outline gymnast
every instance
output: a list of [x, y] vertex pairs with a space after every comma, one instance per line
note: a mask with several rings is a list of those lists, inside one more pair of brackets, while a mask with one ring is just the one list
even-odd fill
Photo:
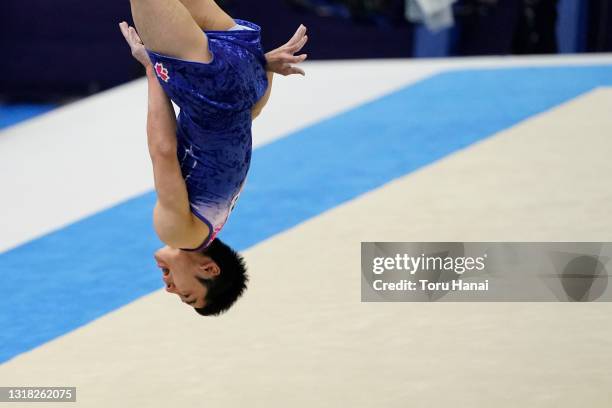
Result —
[[[248, 278], [244, 258], [217, 237], [227, 220], [244, 186], [250, 164], [252, 144], [251, 133], [252, 120], [259, 115], [270, 97], [273, 75], [305, 74], [302, 69], [294, 65], [306, 60], [307, 54], [296, 55], [307, 42], [306, 29], [302, 24], [287, 43], [265, 54], [262, 49], [259, 26], [249, 21], [231, 18], [212, 0], [130, 0], [135, 29], [123, 21], [119, 26], [135, 58], [145, 66], [148, 84], [147, 138], [157, 196], [153, 217], [156, 233], [165, 246], [153, 254], [168, 292], [175, 294], [202, 315], [217, 315], [229, 309], [245, 290]], [[171, 102], [175, 102], [181, 110], [177, 118]]]

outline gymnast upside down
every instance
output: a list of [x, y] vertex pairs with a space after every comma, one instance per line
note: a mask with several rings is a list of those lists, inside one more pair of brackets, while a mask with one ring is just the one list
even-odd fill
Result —
[[[148, 89], [147, 140], [152, 163], [157, 200], [153, 215], [154, 226], [159, 239], [167, 245], [155, 252], [154, 258], [162, 272], [167, 291], [175, 294], [202, 315], [217, 315], [229, 309], [245, 290], [247, 279], [245, 260], [217, 237], [227, 220], [244, 186], [250, 165], [252, 144], [251, 133], [252, 120], [259, 115], [270, 97], [273, 75], [305, 74], [296, 64], [306, 60], [307, 54], [297, 55], [307, 41], [306, 28], [302, 24], [287, 43], [265, 54], [262, 49], [259, 26], [249, 21], [231, 18], [212, 0], [130, 0], [132, 14], [137, 30], [122, 21], [120, 29], [131, 49], [132, 54], [146, 69]], [[180, 107], [177, 118], [170, 100]]]

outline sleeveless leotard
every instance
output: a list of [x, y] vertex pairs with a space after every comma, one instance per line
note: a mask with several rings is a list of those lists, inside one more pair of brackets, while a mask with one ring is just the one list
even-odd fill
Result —
[[181, 109], [177, 119], [177, 155], [186, 185], [192, 212], [210, 228], [210, 234], [196, 250], [204, 248], [215, 238], [226, 222], [244, 186], [250, 165], [252, 145], [251, 132], [251, 108], [264, 95], [268, 84], [265, 68], [265, 57], [262, 49], [259, 26], [246, 20], [234, 19], [237, 25], [227, 31], [205, 31], [212, 60], [208, 63], [181, 60], [148, 51], [160, 83], [167, 94]]

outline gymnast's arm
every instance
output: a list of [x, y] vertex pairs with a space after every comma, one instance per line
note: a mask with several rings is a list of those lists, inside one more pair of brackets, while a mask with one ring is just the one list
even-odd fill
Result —
[[277, 73], [285, 76], [293, 74], [300, 74], [304, 76], [305, 72], [301, 68], [290, 65], [302, 62], [307, 58], [307, 54], [293, 55], [300, 51], [308, 39], [305, 26], [301, 25], [291, 39], [284, 45], [265, 54], [266, 62], [266, 71], [268, 82], [268, 86], [264, 94], [253, 107], [251, 111], [252, 115], [252, 119], [255, 119], [261, 112], [268, 101], [271, 93], [273, 74]]
[[148, 88], [147, 138], [149, 151], [153, 167], [155, 187], [158, 198], [154, 211], [154, 225], [160, 240], [172, 247], [179, 248], [191, 248], [200, 245], [202, 241], [210, 232], [208, 227], [191, 213], [187, 190], [177, 158], [176, 123], [176, 117], [171, 103], [158, 81], [144, 46], [135, 29], [122, 21], [119, 25], [123, 35], [131, 49], [133, 56], [146, 68]]
[[155, 187], [158, 199], [154, 211], [154, 223], [155, 229], [160, 239], [169, 246], [177, 248], [185, 248], [197, 247], [209, 233], [208, 227], [203, 223], [196, 220], [191, 211], [186, 187], [177, 157], [176, 124], [176, 116], [171, 103], [158, 81], [152, 66], [147, 66], [148, 94], [147, 133], [148, 146], [153, 168]]
[[271, 93], [273, 77], [274, 72], [268, 71], [266, 73], [267, 75], [268, 85], [266, 90], [263, 96], [257, 102], [253, 107], [251, 111], [253, 121], [261, 112], [268, 101]]

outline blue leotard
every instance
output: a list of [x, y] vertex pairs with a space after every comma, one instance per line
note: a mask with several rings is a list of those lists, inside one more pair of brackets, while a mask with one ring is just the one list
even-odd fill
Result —
[[238, 25], [229, 31], [205, 31], [212, 60], [208, 63], [181, 60], [148, 51], [160, 83], [166, 93], [181, 109], [177, 119], [177, 155], [186, 184], [192, 212], [210, 227], [210, 234], [196, 250], [208, 246], [219, 232], [226, 222], [244, 185], [250, 165], [252, 145], [251, 132], [251, 108], [264, 95], [268, 84], [265, 68], [266, 62], [261, 43], [259, 26], [246, 20], [234, 19]]

